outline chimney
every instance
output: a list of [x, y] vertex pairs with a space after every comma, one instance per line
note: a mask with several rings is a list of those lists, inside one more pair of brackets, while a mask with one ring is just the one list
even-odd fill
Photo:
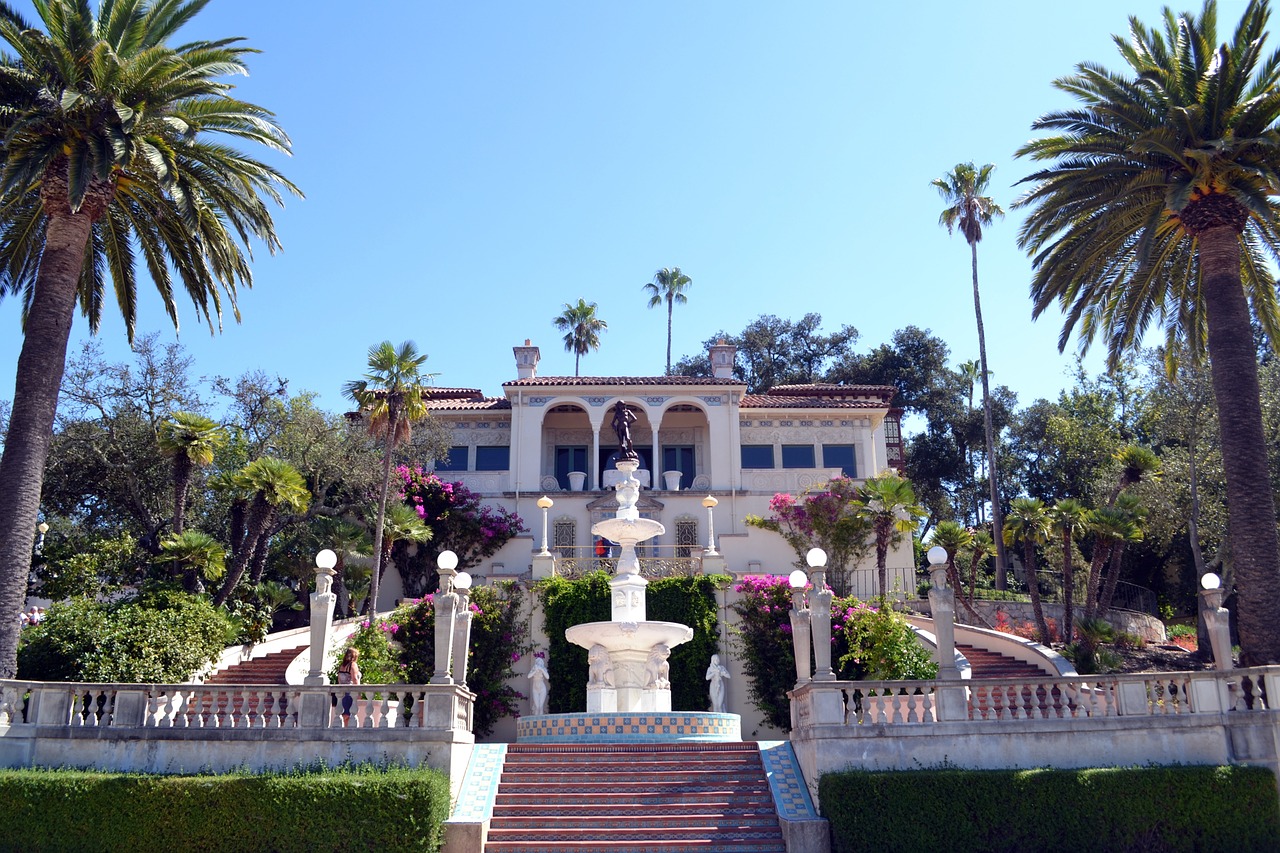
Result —
[[710, 347], [709, 351], [713, 378], [732, 379], [737, 349], [735, 345], [726, 343], [722, 338], [714, 345]]
[[540, 360], [540, 351], [538, 347], [531, 345], [530, 339], [525, 339], [523, 346], [513, 347], [517, 370], [517, 379], [524, 379], [535, 378], [537, 366]]

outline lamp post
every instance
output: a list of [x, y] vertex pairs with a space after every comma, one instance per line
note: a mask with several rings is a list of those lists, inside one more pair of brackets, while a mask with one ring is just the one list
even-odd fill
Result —
[[35, 545], [35, 553], [38, 555], [42, 554], [44, 544], [46, 535], [50, 528], [50, 525], [46, 522], [42, 521], [37, 527], [39, 535]]
[[797, 673], [797, 685], [809, 682], [811, 678], [810, 653], [810, 631], [811, 613], [805, 604], [804, 591], [809, 579], [803, 570], [797, 569], [790, 574], [789, 581], [792, 591], [792, 608], [789, 615], [791, 623]]
[[810, 595], [812, 641], [814, 654], [814, 681], [834, 681], [836, 676], [831, 664], [831, 603], [834, 595], [827, 587], [825, 580], [827, 557], [826, 552], [820, 548], [813, 548], [806, 553], [806, 562], [809, 567], [814, 590]]
[[930, 566], [931, 587], [928, 594], [934, 627], [939, 678], [958, 678], [961, 674], [955, 663], [955, 604], [954, 591], [947, 586], [946, 567], [948, 554], [945, 548], [935, 545], [929, 549], [926, 556]]
[[713, 517], [713, 509], [718, 505], [718, 501], [713, 495], [708, 495], [701, 502], [707, 511], [708, 521], [708, 544], [704, 554], [708, 556], [713, 556], [717, 555], [715, 544], [714, 522]]
[[458, 564], [458, 557], [453, 551], [447, 550], [440, 553], [436, 559], [439, 570], [439, 590], [434, 598], [435, 662], [435, 672], [430, 680], [431, 684], [453, 684], [454, 680], [450, 673], [453, 644], [453, 634], [458, 600], [458, 596], [454, 589], [455, 570]]
[[1202, 576], [1201, 581], [1202, 590], [1199, 594], [1202, 602], [1202, 608], [1216, 668], [1221, 671], [1230, 670], [1233, 665], [1230, 637], [1230, 613], [1222, 604], [1226, 593], [1221, 588], [1221, 579], [1217, 574], [1210, 572]]
[[543, 524], [542, 539], [540, 556], [550, 556], [548, 545], [548, 511], [554, 505], [554, 501], [544, 494], [536, 503], [538, 507], [542, 510]]
[[329, 682], [323, 670], [331, 625], [337, 596], [332, 591], [332, 581], [337, 560], [337, 554], [332, 549], [323, 549], [315, 555], [316, 592], [310, 596], [310, 669], [304, 680], [304, 685], [324, 685]]
[[457, 591], [458, 603], [453, 634], [452, 667], [454, 682], [465, 688], [468, 665], [469, 640], [472, 626], [472, 614], [470, 610], [469, 591], [472, 585], [472, 576], [464, 571], [458, 573], [454, 579], [454, 587]]

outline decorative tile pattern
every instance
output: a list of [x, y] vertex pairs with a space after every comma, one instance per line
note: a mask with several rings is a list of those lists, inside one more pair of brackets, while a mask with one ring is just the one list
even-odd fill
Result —
[[517, 741], [523, 743], [627, 742], [695, 741], [741, 741], [740, 717], [735, 714], [719, 714], [704, 712], [672, 712], [664, 713], [587, 714], [583, 713], [559, 714], [521, 717], [517, 722]]
[[790, 741], [761, 741], [758, 745], [777, 811], [782, 820], [814, 820], [818, 818]]
[[507, 750], [507, 743], [476, 744], [473, 749], [455, 808], [449, 821], [470, 823], [486, 820], [491, 816]]

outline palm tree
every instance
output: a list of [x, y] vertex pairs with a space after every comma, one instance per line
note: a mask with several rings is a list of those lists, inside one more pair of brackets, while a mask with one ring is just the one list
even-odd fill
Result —
[[[993, 531], [1002, 531], [1002, 512], [997, 480], [997, 465], [987, 357], [978, 278], [977, 245], [982, 238], [983, 228], [991, 224], [995, 216], [1004, 216], [1004, 211], [989, 197], [982, 194], [987, 188], [994, 165], [989, 164], [978, 168], [972, 162], [958, 164], [952, 172], [932, 182], [947, 206], [940, 215], [939, 222], [952, 234], [957, 227], [970, 246], [973, 295], [979, 347], [979, 370], [982, 382], [986, 452]], [[1002, 537], [996, 534], [996, 588], [1003, 590], [1007, 585], [1006, 560]]]
[[1099, 611], [1099, 602], [1101, 595], [1103, 571], [1117, 543], [1126, 540], [1131, 534], [1133, 524], [1124, 511], [1113, 507], [1104, 507], [1090, 512], [1088, 519], [1089, 529], [1093, 536], [1094, 543], [1086, 594], [1085, 619], [1094, 619]]
[[1088, 62], [1053, 84], [1081, 103], [1074, 109], [1047, 113], [1032, 126], [1052, 134], [1025, 144], [1017, 154], [1049, 164], [1024, 180], [1034, 185], [1016, 204], [1030, 209], [1018, 241], [1032, 256], [1034, 316], [1056, 303], [1067, 317], [1058, 343], [1063, 347], [1078, 326], [1084, 348], [1098, 335], [1105, 339], [1112, 366], [1138, 345], [1153, 321], [1165, 327], [1167, 363], [1184, 349], [1195, 361], [1208, 356], [1218, 409], [1229, 513], [1229, 536], [1238, 582], [1238, 625], [1245, 665], [1280, 664], [1280, 623], [1272, 615], [1280, 595], [1280, 550], [1263, 427], [1252, 317], [1274, 347], [1280, 345], [1280, 309], [1267, 257], [1280, 253], [1280, 148], [1275, 144], [1280, 124], [1280, 64], [1263, 50], [1269, 13], [1267, 0], [1250, 0], [1229, 43], [1217, 43], [1215, 3], [1206, 2], [1200, 15], [1165, 12], [1161, 29], [1131, 19], [1131, 39], [1114, 38], [1130, 76]]
[[168, 420], [161, 423], [157, 438], [158, 446], [164, 454], [173, 457], [174, 501], [173, 532], [175, 537], [183, 534], [187, 493], [191, 477], [195, 468], [207, 466], [213, 462], [215, 452], [226, 445], [228, 440], [227, 431], [216, 422], [202, 415], [179, 411], [171, 414]]
[[581, 297], [576, 305], [565, 303], [563, 313], [552, 320], [559, 331], [565, 332], [564, 339], [566, 351], [575, 353], [575, 376], [579, 376], [579, 365], [580, 357], [600, 347], [599, 334], [607, 329], [607, 323], [596, 316], [597, 303], [588, 303]]
[[[33, 4], [45, 32], [31, 26], [7, 4], [0, 4], [0, 38], [8, 47], [0, 55], [0, 134], [4, 139], [0, 192], [0, 293], [22, 300], [24, 329], [5, 450], [0, 462], [0, 613], [17, 612], [25, 594], [39, 503], [71, 325], [77, 304], [96, 330], [111, 283], [131, 337], [136, 319], [137, 268], [142, 265], [156, 284], [168, 314], [177, 325], [174, 275], [212, 329], [220, 324], [224, 299], [236, 317], [236, 290], [252, 281], [247, 245], [256, 238], [272, 253], [280, 246], [264, 197], [280, 202], [280, 188], [301, 195], [278, 171], [239, 152], [222, 140], [243, 140], [287, 153], [291, 143], [267, 110], [231, 97], [232, 86], [218, 78], [248, 71], [243, 58], [253, 51], [237, 39], [193, 40], [172, 48], [169, 41], [208, 0], [119, 0], [97, 4], [97, 15], [84, 0], [44, 0]], [[15, 676], [18, 623], [0, 619], [0, 677]]]
[[1040, 599], [1037, 569], [1036, 548], [1047, 541], [1050, 531], [1050, 522], [1043, 502], [1033, 498], [1015, 498], [1011, 503], [1011, 510], [1005, 520], [1003, 535], [1006, 545], [1013, 546], [1021, 541], [1024, 555], [1024, 568], [1034, 616], [1041, 641], [1047, 645], [1052, 641]]
[[1121, 535], [1114, 540], [1110, 555], [1110, 564], [1104, 588], [1099, 597], [1097, 612], [1104, 617], [1110, 608], [1118, 585], [1123, 552], [1128, 544], [1142, 541], [1144, 537], [1144, 524], [1149, 511], [1134, 494], [1124, 493], [1118, 498], [1114, 509], [1121, 514], [1125, 522], [1121, 530]]
[[643, 288], [649, 297], [648, 308], [658, 307], [665, 301], [667, 305], [668, 315], [667, 324], [666, 375], [671, 375], [672, 316], [674, 304], [686, 304], [687, 298], [684, 291], [691, 286], [692, 280], [677, 267], [659, 269], [655, 274], [652, 282], [644, 284]]
[[251, 561], [260, 562], [265, 560], [269, 529], [279, 509], [284, 508], [302, 511], [309, 505], [311, 495], [301, 474], [289, 463], [270, 457], [263, 457], [250, 463], [230, 477], [228, 485], [243, 496], [239, 500], [246, 502], [244, 523], [241, 531], [233, 532], [232, 561], [223, 585], [213, 599], [215, 607], [224, 604], [239, 583]]
[[317, 517], [316, 525], [320, 547], [328, 547], [335, 552], [337, 559], [334, 569], [333, 590], [337, 598], [336, 613], [344, 618], [350, 611], [351, 590], [348, 583], [348, 571], [347, 558], [351, 556], [367, 556], [371, 554], [372, 543], [364, 526], [341, 518]]
[[403, 503], [392, 503], [387, 507], [384, 520], [381, 547], [381, 558], [378, 563], [380, 573], [384, 573], [391, 558], [392, 550], [397, 542], [424, 543], [431, 540], [433, 536], [433, 529], [426, 524], [413, 508]]
[[1089, 510], [1079, 500], [1069, 498], [1058, 501], [1048, 512], [1051, 528], [1061, 536], [1063, 552], [1063, 564], [1064, 612], [1062, 633], [1063, 641], [1067, 643], [1072, 642], [1074, 616], [1073, 612], [1074, 584], [1073, 543], [1076, 538], [1086, 533], [1089, 526]]
[[1152, 450], [1136, 445], [1127, 445], [1114, 454], [1113, 459], [1121, 464], [1121, 471], [1116, 483], [1108, 497], [1108, 505], [1115, 505], [1124, 490], [1148, 478], [1159, 479], [1162, 475], [1160, 459]]
[[160, 543], [161, 552], [152, 562], [171, 564], [182, 573], [185, 587], [188, 592], [195, 593], [203, 591], [204, 581], [215, 581], [223, 577], [225, 570], [225, 549], [216, 539], [201, 531], [189, 530], [173, 535]]
[[956, 555], [961, 549], [972, 547], [974, 538], [972, 531], [956, 521], [947, 520], [938, 522], [930, 542], [945, 549], [947, 557], [946, 569], [948, 580], [955, 592], [956, 597], [964, 606], [974, 624], [990, 627], [973, 606], [972, 595], [965, 596], [956, 563]]
[[970, 547], [971, 551], [968, 596], [971, 601], [975, 596], [977, 569], [986, 558], [993, 556], [997, 553], [995, 543], [990, 533], [982, 529], [973, 531]]
[[916, 504], [916, 497], [910, 482], [891, 469], [885, 473], [867, 480], [862, 488], [860, 498], [854, 502], [855, 513], [871, 524], [876, 550], [879, 598], [883, 601], [887, 596], [887, 555], [889, 548], [899, 543], [914, 530], [916, 520], [925, 516], [925, 511]]
[[368, 372], [360, 379], [346, 383], [342, 392], [356, 403], [367, 417], [369, 434], [384, 441], [383, 478], [374, 529], [373, 553], [375, 562], [371, 576], [368, 608], [371, 616], [375, 614], [379, 580], [383, 570], [383, 539], [394, 449], [411, 438], [413, 423], [428, 414], [423, 397], [424, 379], [430, 378], [419, 371], [429, 356], [419, 354], [413, 341], [406, 341], [397, 348], [388, 340], [368, 350]]

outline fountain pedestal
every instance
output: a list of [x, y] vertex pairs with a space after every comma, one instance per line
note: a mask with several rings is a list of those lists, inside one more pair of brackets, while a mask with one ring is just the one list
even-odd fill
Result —
[[672, 707], [667, 661], [671, 648], [692, 639], [692, 628], [676, 623], [648, 621], [645, 593], [648, 582], [641, 577], [636, 544], [666, 532], [663, 525], [651, 519], [641, 518], [636, 507], [640, 485], [634, 474], [639, 465], [639, 460], [624, 458], [615, 463], [623, 478], [616, 487], [619, 505], [615, 518], [603, 520], [592, 527], [592, 534], [618, 543], [621, 547], [615, 576], [611, 581], [611, 621], [576, 625], [565, 631], [568, 641], [588, 650], [590, 673], [587, 689], [587, 712], [614, 712], [670, 711]]

